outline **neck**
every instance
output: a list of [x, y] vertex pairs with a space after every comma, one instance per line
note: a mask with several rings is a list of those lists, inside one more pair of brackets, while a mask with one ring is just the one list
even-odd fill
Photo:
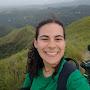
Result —
[[44, 66], [43, 71], [43, 73], [45, 77], [49, 77], [50, 76], [54, 73], [55, 69], [49, 66]]
[[45, 72], [51, 72], [55, 69], [54, 68], [45, 66], [44, 68]]

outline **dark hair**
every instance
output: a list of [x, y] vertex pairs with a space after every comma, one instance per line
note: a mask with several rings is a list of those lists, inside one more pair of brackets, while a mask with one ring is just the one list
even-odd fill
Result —
[[[27, 71], [30, 73], [30, 77], [35, 77], [38, 76], [38, 71], [43, 68], [44, 65], [43, 62], [42, 58], [40, 56], [36, 48], [34, 47], [33, 43], [31, 49], [29, 50], [29, 52], [28, 52], [28, 60], [27, 60]], [[39, 23], [38, 26], [36, 27], [36, 34], [35, 34], [35, 38], [37, 40], [39, 34], [39, 30], [42, 26], [49, 23], [56, 23], [56, 24], [59, 24], [60, 26], [62, 26], [63, 29], [63, 32], [64, 32], [64, 39], [65, 39], [65, 30], [64, 30], [64, 27], [63, 24], [59, 21], [54, 19], [48, 19], [48, 20], [45, 20]], [[56, 69], [54, 74], [57, 72], [57, 68]], [[58, 66], [57, 67], [58, 67]]]
[[90, 50], [90, 45], [87, 46], [88, 50], [89, 52]]
[[37, 40], [39, 32], [39, 29], [44, 25], [50, 23], [55, 23], [59, 25], [63, 28], [64, 36], [64, 40], [65, 38], [65, 31], [64, 26], [59, 20], [53, 19], [50, 19], [40, 22], [36, 28], [36, 29], [35, 39]]

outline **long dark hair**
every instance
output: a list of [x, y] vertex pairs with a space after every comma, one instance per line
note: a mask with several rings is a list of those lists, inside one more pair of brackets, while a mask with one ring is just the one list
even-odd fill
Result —
[[[31, 49], [29, 50], [29, 52], [28, 52], [28, 60], [27, 60], [27, 71], [29, 72], [31, 77], [35, 77], [38, 76], [38, 71], [44, 67], [44, 64], [42, 58], [40, 56], [36, 48], [34, 47], [34, 44], [32, 43], [32, 46]], [[55, 19], [48, 19], [48, 20], [45, 20], [39, 23], [37, 27], [36, 28], [35, 38], [37, 40], [39, 34], [39, 30], [44, 25], [49, 23], [56, 23], [56, 24], [59, 24], [60, 26], [62, 26], [63, 29], [63, 32], [64, 32], [64, 39], [65, 39], [65, 30], [64, 30], [64, 27], [63, 24], [61, 22]], [[56, 68], [55, 72], [57, 71], [57, 68]], [[57, 67], [58, 67], [58, 66]], [[54, 74], [55, 74], [55, 73]]]

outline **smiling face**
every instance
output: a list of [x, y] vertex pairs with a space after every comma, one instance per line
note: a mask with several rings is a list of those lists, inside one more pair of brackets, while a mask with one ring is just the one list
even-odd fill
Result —
[[50, 66], [55, 67], [60, 61], [64, 54], [65, 46], [64, 31], [62, 27], [63, 26], [58, 25], [60, 24], [54, 23], [50, 23], [46, 24], [40, 27], [39, 29], [39, 33], [36, 41], [36, 38], [34, 41], [34, 45], [37, 50], [43, 61], [44, 65], [52, 65]]

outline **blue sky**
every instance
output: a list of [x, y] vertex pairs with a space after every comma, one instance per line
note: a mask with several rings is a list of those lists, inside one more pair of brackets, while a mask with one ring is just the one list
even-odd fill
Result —
[[23, 6], [21, 5], [26, 5], [39, 4], [46, 4], [50, 3], [63, 2], [74, 1], [72, 0], [0, 0], [0, 6], [13, 6], [18, 5]]

